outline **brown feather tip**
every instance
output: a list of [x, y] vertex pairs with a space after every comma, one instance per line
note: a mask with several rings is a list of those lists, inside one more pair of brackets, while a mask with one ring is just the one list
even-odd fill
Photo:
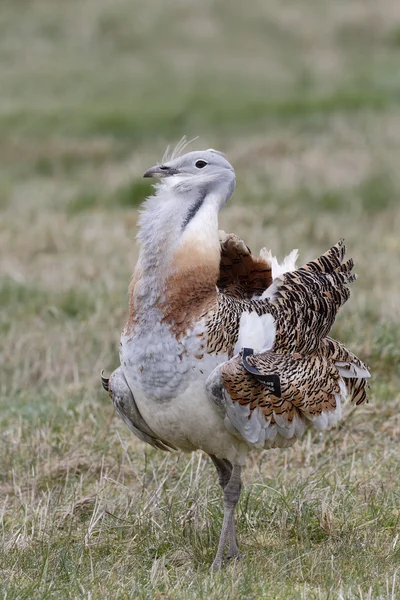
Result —
[[104, 368], [101, 372], [101, 379], [102, 385], [105, 390], [105, 391], [109, 392], [109, 379], [104, 377], [103, 375], [104, 371]]

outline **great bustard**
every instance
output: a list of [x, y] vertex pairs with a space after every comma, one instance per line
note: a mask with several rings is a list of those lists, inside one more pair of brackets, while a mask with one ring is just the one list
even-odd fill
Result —
[[251, 449], [289, 446], [302, 436], [308, 425], [321, 430], [330, 429], [341, 417], [341, 401], [348, 397], [357, 404], [365, 402], [368, 372], [364, 364], [339, 342], [327, 337], [340, 307], [349, 297], [348, 284], [354, 280], [352, 259], [344, 262], [345, 247], [342, 240], [322, 256], [300, 268], [295, 268], [296, 253], [292, 253], [282, 266], [264, 250], [257, 258], [240, 239], [233, 235], [219, 237], [218, 214], [235, 188], [235, 171], [224, 156], [215, 150], [191, 152], [149, 169], [143, 176], [159, 178], [154, 194], [145, 201], [139, 221], [140, 255], [129, 290], [130, 316], [121, 337], [120, 366], [103, 384], [110, 394], [116, 410], [129, 428], [142, 440], [161, 450], [178, 449], [188, 452], [201, 449], [210, 456], [217, 470], [224, 497], [224, 518], [218, 548], [212, 568], [220, 568], [228, 541], [228, 557], [239, 557], [233, 513], [240, 496], [242, 467]]

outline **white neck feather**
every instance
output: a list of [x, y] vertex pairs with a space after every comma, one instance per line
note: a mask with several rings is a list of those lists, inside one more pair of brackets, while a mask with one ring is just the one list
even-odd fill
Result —
[[219, 198], [213, 194], [209, 194], [205, 198], [200, 208], [183, 230], [179, 239], [176, 245], [175, 252], [179, 252], [181, 249], [196, 245], [198, 252], [205, 255], [210, 254], [213, 256], [217, 253], [219, 258], [220, 250], [220, 246], [218, 230], [219, 202]]
[[163, 296], [167, 279], [173, 273], [181, 269], [185, 270], [202, 265], [219, 264], [220, 246], [218, 232], [218, 213], [222, 203], [216, 194], [209, 194], [204, 197], [200, 205], [186, 225], [185, 223], [191, 210], [199, 200], [199, 193], [195, 190], [190, 194], [181, 194], [170, 187], [158, 184], [156, 195], [148, 198], [140, 215], [138, 240], [141, 244], [138, 265], [140, 277], [135, 287], [135, 306], [148, 310], [157, 305]]

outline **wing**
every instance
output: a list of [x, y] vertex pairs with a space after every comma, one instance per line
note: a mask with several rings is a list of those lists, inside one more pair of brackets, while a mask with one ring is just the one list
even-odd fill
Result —
[[294, 271], [280, 274], [258, 300], [241, 300], [220, 294], [218, 312], [210, 317], [209, 346], [213, 352], [227, 351], [231, 358], [215, 369], [206, 382], [210, 399], [223, 414], [227, 428], [251, 445], [266, 447], [291, 445], [304, 432], [306, 425], [311, 424], [321, 430], [331, 428], [341, 418], [341, 401], [349, 397], [357, 404], [366, 401], [367, 380], [370, 375], [365, 365], [340, 343], [327, 337], [339, 309], [349, 298], [349, 285], [356, 277], [352, 274], [353, 260], [344, 260], [345, 244], [341, 241], [321, 257]]
[[218, 289], [222, 292], [241, 299], [250, 299], [256, 296], [260, 296], [272, 283], [272, 269], [271, 260], [261, 255], [257, 257], [253, 255], [248, 247], [240, 238], [233, 234], [227, 234], [221, 231], [220, 233], [221, 245], [220, 270], [219, 278], [217, 284]]
[[[348, 392], [341, 366], [335, 363], [332, 356], [325, 356], [323, 352], [305, 356], [298, 353], [282, 354], [270, 350], [259, 354], [254, 354], [243, 352], [216, 368], [207, 380], [207, 389], [210, 400], [215, 404], [224, 418], [226, 426], [231, 432], [245, 441], [251, 446], [262, 447], [284, 447], [292, 444], [302, 436], [307, 426], [312, 426], [320, 431], [332, 428], [342, 417], [341, 403], [347, 399]], [[356, 383], [351, 386], [354, 392], [351, 399], [359, 404], [361, 398], [366, 399], [366, 389], [368, 372], [363, 365], [363, 369], [352, 373], [350, 381]], [[349, 360], [349, 367], [355, 367], [353, 363]]]
[[115, 410], [127, 426], [140, 440], [149, 444], [153, 447], [166, 451], [176, 448], [157, 437], [144, 420], [138, 409], [132, 393], [127, 382], [120, 366], [112, 374], [109, 379], [101, 377], [103, 386], [109, 393], [114, 405]]
[[239, 337], [240, 322], [243, 314], [254, 313], [260, 316], [270, 314], [274, 318], [276, 328], [275, 341], [273, 349], [282, 353], [299, 352], [311, 353], [319, 347], [323, 338], [327, 336], [333, 324], [339, 309], [349, 298], [349, 284], [357, 277], [352, 274], [353, 260], [344, 261], [345, 247], [342, 240], [319, 258], [296, 270], [282, 274], [264, 291], [260, 299], [240, 299], [231, 294], [219, 292], [216, 306], [207, 314], [208, 344], [208, 351], [212, 353], [227, 352], [231, 358]]
[[367, 395], [368, 385], [368, 380], [370, 377], [369, 369], [358, 357], [349, 350], [340, 342], [329, 337], [322, 340], [321, 348], [321, 352], [334, 363], [343, 379], [346, 386], [348, 395], [354, 404], [359, 405], [368, 401]]
[[301, 352], [310, 353], [318, 349], [322, 340], [327, 336], [331, 329], [340, 308], [348, 299], [350, 295], [349, 285], [357, 278], [352, 272], [354, 264], [352, 259], [345, 261], [345, 246], [342, 239], [327, 252], [317, 259], [290, 273], [286, 273], [274, 283], [263, 295], [271, 298], [271, 312], [276, 320], [276, 334], [274, 349], [280, 352]]

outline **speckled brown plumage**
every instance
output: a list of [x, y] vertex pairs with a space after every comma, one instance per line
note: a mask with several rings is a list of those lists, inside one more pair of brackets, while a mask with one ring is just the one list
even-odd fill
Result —
[[323, 338], [328, 335], [340, 307], [346, 302], [350, 294], [348, 286], [355, 278], [351, 273], [352, 261], [343, 262], [345, 251], [344, 243], [341, 241], [321, 257], [292, 272], [287, 273], [273, 285], [273, 297], [257, 300], [238, 299], [232, 295], [220, 293], [217, 299], [217, 306], [208, 314], [209, 352], [231, 351], [236, 343], [239, 329], [240, 317], [243, 312], [255, 312], [259, 315], [270, 313], [274, 317], [276, 325], [276, 338], [274, 348], [282, 352], [302, 352], [309, 353], [318, 348]]
[[[285, 420], [290, 423], [295, 415], [306, 415], [311, 419], [326, 411], [335, 411], [336, 399], [341, 392], [339, 382], [341, 378], [337, 364], [345, 374], [356, 367], [365, 372], [366, 366], [341, 343], [327, 336], [334, 322], [337, 312], [350, 296], [348, 285], [356, 279], [352, 272], [353, 260], [344, 261], [345, 245], [342, 240], [321, 257], [292, 272], [286, 273], [271, 287], [272, 297], [258, 300], [239, 299], [228, 294], [219, 294], [217, 308], [208, 314], [208, 351], [214, 353], [227, 352], [231, 357], [238, 337], [241, 314], [245, 311], [261, 315], [269, 313], [274, 317], [276, 329], [275, 341], [271, 350], [250, 356], [248, 363], [255, 366], [261, 374], [279, 374], [282, 396], [278, 399], [259, 381], [245, 370], [238, 355], [226, 362], [221, 369], [222, 384], [233, 401], [250, 408], [250, 415], [255, 408], [260, 408], [267, 422], [274, 424], [276, 415], [284, 415]], [[352, 401], [358, 404], [366, 401], [367, 379], [360, 377], [349, 378], [345, 376], [343, 382]]]
[[[366, 365], [353, 353], [349, 350], [340, 342], [329, 337], [329, 336], [321, 340], [320, 353], [335, 363], [344, 363], [342, 369], [349, 370], [351, 365], [355, 365], [361, 369], [367, 369]], [[368, 401], [367, 393], [368, 389], [368, 381], [364, 378], [345, 378], [344, 380], [351, 402], [358, 405]]]
[[260, 256], [254, 256], [250, 250], [240, 238], [233, 234], [224, 234], [221, 243], [220, 271], [217, 283], [218, 289], [222, 292], [240, 298], [245, 298], [250, 299], [257, 295], [261, 295], [272, 283], [272, 271], [270, 263], [264, 258]]
[[225, 363], [222, 372], [222, 379], [224, 387], [234, 402], [239, 402], [242, 406], [249, 405], [251, 413], [255, 408], [260, 408], [266, 420], [273, 424], [275, 423], [275, 415], [283, 416], [288, 423], [292, 422], [295, 414], [299, 415], [303, 413], [309, 417], [319, 416], [322, 412], [335, 410], [336, 406], [335, 394], [340, 393], [339, 380], [339, 374], [333, 362], [315, 353], [310, 356], [305, 356], [290, 354], [280, 354], [272, 351], [268, 351], [249, 357], [248, 362], [257, 368], [261, 374], [268, 374], [275, 373], [279, 374], [281, 386], [281, 397], [278, 398], [268, 391], [266, 387], [245, 370], [241, 363], [240, 355]]

